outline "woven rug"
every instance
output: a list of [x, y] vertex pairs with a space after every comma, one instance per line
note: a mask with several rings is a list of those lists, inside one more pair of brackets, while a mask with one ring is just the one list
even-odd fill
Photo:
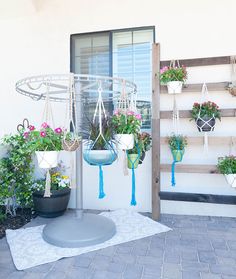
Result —
[[18, 270], [22, 270], [39, 265], [56, 261], [62, 258], [75, 256], [111, 246], [146, 237], [171, 230], [171, 229], [140, 214], [132, 211], [121, 209], [123, 210], [117, 210], [110, 212], [104, 212], [100, 214], [111, 219], [112, 219], [116, 225], [117, 232], [114, 237], [107, 241], [98, 245], [79, 248], [60, 248], [49, 244], [42, 239], [42, 232], [44, 225], [40, 226], [26, 228], [15, 230], [7, 230], [6, 233], [7, 241], [9, 245], [13, 260], [15, 265]]

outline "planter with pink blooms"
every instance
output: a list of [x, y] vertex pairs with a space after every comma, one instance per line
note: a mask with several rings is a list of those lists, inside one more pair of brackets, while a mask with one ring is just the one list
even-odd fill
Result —
[[62, 144], [63, 132], [61, 128], [59, 127], [55, 129], [52, 129], [48, 124], [44, 122], [39, 130], [36, 130], [34, 126], [29, 126], [29, 130], [24, 133], [24, 137], [29, 141], [29, 145], [31, 149], [35, 152], [38, 162], [39, 167], [47, 169], [56, 167], [58, 164], [58, 159], [59, 151], [62, 150]]
[[182, 87], [184, 83], [187, 79], [187, 72], [185, 67], [184, 66], [180, 67], [164, 66], [160, 71], [160, 80], [161, 84], [167, 85], [168, 93], [171, 94], [177, 94], [182, 92]]
[[112, 123], [115, 133], [114, 139], [115, 139], [117, 147], [117, 149], [124, 150], [129, 150], [133, 148], [134, 146], [135, 139], [139, 133], [140, 132], [141, 124], [141, 119], [142, 121], [141, 115], [132, 111], [127, 111], [126, 113], [118, 111], [117, 109], [112, 117]]

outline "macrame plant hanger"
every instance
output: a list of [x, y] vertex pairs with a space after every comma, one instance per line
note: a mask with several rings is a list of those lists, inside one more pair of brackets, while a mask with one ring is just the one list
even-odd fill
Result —
[[[182, 154], [180, 147], [180, 143], [178, 139], [177, 144], [177, 153], [174, 153], [173, 150], [171, 150], [173, 158], [173, 160], [171, 170], [171, 185], [174, 187], [176, 185], [175, 174], [175, 166], [177, 162], [181, 162], [182, 161], [183, 153]], [[179, 135], [179, 112], [177, 106], [176, 97], [174, 93], [173, 113], [172, 115], [173, 127], [173, 131], [175, 136], [178, 137]], [[180, 154], [180, 159], [179, 156], [179, 152]], [[178, 155], [178, 159], [177, 157]]]
[[[100, 80], [98, 83], [98, 98], [93, 118], [93, 123], [95, 123], [96, 119], [97, 115], [98, 116], [99, 128], [99, 133], [97, 137], [94, 141], [93, 143], [89, 143], [89, 145], [86, 149], [84, 153], [84, 157], [85, 161], [91, 165], [100, 167], [99, 168], [99, 194], [98, 198], [101, 199], [105, 197], [104, 186], [103, 170], [102, 167], [104, 165], [109, 165], [113, 163], [117, 157], [117, 155], [114, 148], [112, 143], [107, 141], [104, 136], [103, 133], [103, 129], [102, 125], [103, 117], [106, 119], [107, 117], [102, 97], [102, 93], [103, 91], [102, 87], [102, 83]], [[102, 138], [102, 139], [110, 152], [110, 159], [105, 162], [99, 163], [91, 158], [90, 153], [100, 138]], [[91, 142], [90, 139], [89, 137], [89, 142]]]
[[232, 96], [236, 96], [236, 56], [231, 56], [231, 83], [229, 85], [228, 89]]
[[[45, 104], [42, 119], [42, 123], [44, 122], [49, 123], [51, 124], [53, 129], [55, 128], [55, 125], [53, 115], [52, 108], [50, 100], [50, 86], [51, 82], [48, 80], [47, 79], [46, 86], [46, 93]], [[51, 178], [50, 171], [51, 167], [45, 169], [46, 171], [46, 179], [45, 188], [44, 197], [50, 197], [51, 195]], [[50, 166], [49, 162], [48, 165]], [[44, 158], [43, 158], [44, 160], [46, 159]]]
[[[124, 80], [122, 82], [122, 90], [120, 96], [118, 100], [118, 111], [122, 113], [128, 113], [126, 112], [130, 109], [131, 111], [133, 108], [133, 102], [129, 102], [129, 100], [127, 96], [126, 89], [126, 84]], [[128, 173], [127, 160], [126, 152], [127, 151], [123, 150], [123, 172], [124, 176], [128, 176], [129, 172]], [[132, 95], [134, 94], [131, 94], [132, 98], [133, 97]]]
[[[207, 86], [205, 82], [202, 87], [201, 97], [200, 106], [199, 112], [196, 121], [197, 126], [200, 132], [204, 132], [204, 151], [207, 155], [208, 151], [208, 132], [207, 132], [202, 129], [206, 126], [207, 126], [210, 128], [210, 132], [214, 130], [215, 125], [212, 126], [211, 124], [211, 120], [215, 120], [215, 116], [214, 115], [209, 119], [205, 120], [205, 119], [201, 117], [201, 109], [203, 101], [209, 101], [209, 96]], [[198, 124], [198, 120], [201, 120], [202, 125], [200, 125]]]

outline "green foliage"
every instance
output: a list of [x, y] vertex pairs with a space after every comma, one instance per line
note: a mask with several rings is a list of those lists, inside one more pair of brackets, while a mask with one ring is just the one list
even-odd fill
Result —
[[191, 113], [192, 117], [192, 119], [196, 120], [199, 116], [199, 112], [200, 112], [200, 116], [201, 118], [208, 117], [210, 118], [214, 116], [216, 118], [221, 119], [220, 115], [220, 111], [218, 105], [213, 102], [209, 101], [201, 104], [197, 103], [194, 103]]
[[29, 146], [32, 151], [58, 151], [62, 150], [62, 143], [63, 133], [61, 128], [56, 128], [54, 131], [47, 123], [43, 123], [40, 130], [35, 130], [34, 126], [30, 126], [28, 131], [24, 132], [24, 136], [27, 140], [29, 144]]
[[171, 81], [180, 81], [185, 82], [187, 79], [187, 72], [185, 67], [184, 66], [180, 67], [170, 67], [164, 66], [160, 71], [160, 82], [164, 84], [165, 84]]
[[141, 115], [139, 114], [135, 114], [134, 112], [130, 111], [126, 113], [127, 114], [117, 111], [116, 111], [112, 117], [112, 123], [116, 134], [132, 134], [136, 135], [140, 132], [141, 122]]
[[89, 121], [89, 141], [91, 141], [92, 149], [93, 150], [105, 150], [107, 149], [109, 144], [111, 143], [114, 132], [110, 117], [104, 117], [102, 120], [102, 135], [104, 136], [99, 135], [100, 133], [100, 127], [98, 122], [97, 121], [94, 123], [91, 121]]
[[236, 156], [224, 156], [226, 157], [222, 157], [218, 158], [218, 163], [217, 167], [218, 169], [221, 174], [236, 174]]
[[128, 154], [138, 154], [140, 151], [140, 155], [143, 153], [141, 152], [145, 152], [149, 150], [150, 150], [151, 146], [151, 139], [152, 141], [150, 134], [143, 132], [143, 133], [136, 135], [135, 140], [135, 144], [133, 149], [128, 150]]
[[174, 134], [169, 137], [168, 138], [168, 143], [171, 150], [184, 150], [187, 145], [187, 138], [185, 136], [181, 135], [176, 135]]
[[7, 218], [5, 213], [3, 212], [1, 208], [0, 209], [0, 224], [4, 222], [2, 221], [5, 221], [6, 217]]
[[32, 185], [33, 177], [33, 169], [32, 160], [31, 156], [32, 152], [29, 148], [28, 143], [24, 137], [22, 132], [18, 134], [5, 136], [2, 140], [2, 144], [8, 149], [6, 157], [0, 159], [0, 204], [6, 204], [6, 201], [13, 209], [13, 213], [16, 206], [26, 207], [30, 207], [32, 204], [31, 192], [30, 187]]

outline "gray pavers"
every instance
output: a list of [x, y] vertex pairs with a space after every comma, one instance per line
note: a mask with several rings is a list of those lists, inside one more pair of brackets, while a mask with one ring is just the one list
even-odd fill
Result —
[[[72, 279], [163, 279], [236, 279], [236, 218], [229, 218], [198, 216], [188, 216], [162, 215], [161, 223], [171, 227], [173, 230], [169, 232], [126, 243], [92, 252], [74, 257], [62, 259], [56, 262], [47, 264], [21, 271], [17, 271], [14, 266], [9, 249], [8, 245], [5, 238], [0, 240], [0, 278], [9, 279]], [[40, 225], [50, 221], [42, 218], [36, 218], [26, 227]]]

